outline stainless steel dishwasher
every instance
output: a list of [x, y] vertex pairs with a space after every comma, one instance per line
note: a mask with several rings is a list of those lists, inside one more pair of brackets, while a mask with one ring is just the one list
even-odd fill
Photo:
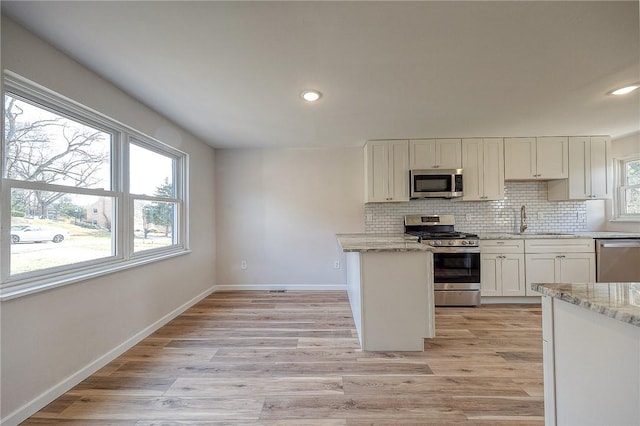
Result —
[[640, 239], [596, 239], [596, 282], [640, 282]]

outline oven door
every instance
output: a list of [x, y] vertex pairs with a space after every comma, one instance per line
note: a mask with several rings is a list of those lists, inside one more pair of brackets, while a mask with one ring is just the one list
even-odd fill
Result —
[[480, 290], [480, 252], [479, 248], [472, 248], [468, 249], [462, 248], [439, 248], [433, 252], [434, 260], [434, 290]]

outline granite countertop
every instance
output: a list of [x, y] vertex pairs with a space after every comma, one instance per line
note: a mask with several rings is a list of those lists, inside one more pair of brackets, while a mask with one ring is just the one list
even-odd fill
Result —
[[601, 314], [625, 323], [640, 327], [640, 283], [595, 283], [573, 284], [541, 284], [533, 283], [530, 288], [544, 294]]
[[421, 251], [426, 252], [431, 250], [429, 246], [425, 244], [419, 243], [417, 237], [404, 234], [337, 234], [336, 237], [344, 252], [406, 252]]
[[480, 240], [497, 239], [560, 239], [583, 238], [640, 238], [640, 233], [620, 232], [585, 231], [583, 232], [573, 232], [569, 233], [555, 232], [529, 232], [531, 233], [526, 232], [521, 234], [517, 233], [478, 233]]

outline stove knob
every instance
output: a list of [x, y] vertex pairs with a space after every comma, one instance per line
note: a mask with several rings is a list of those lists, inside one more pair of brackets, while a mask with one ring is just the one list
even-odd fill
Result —
[[436, 240], [434, 243], [434, 245], [440, 246], [441, 244], [442, 246], [442, 242], [440, 240]]
[[448, 244], [451, 246], [455, 245], [455, 241], [451, 240]]
[[471, 243], [470, 241], [464, 240], [462, 241], [462, 245], [467, 245]]

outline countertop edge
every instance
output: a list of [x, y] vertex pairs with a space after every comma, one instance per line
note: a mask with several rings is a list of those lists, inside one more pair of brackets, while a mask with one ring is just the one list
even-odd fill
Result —
[[[543, 294], [592, 311], [624, 323], [626, 323], [640, 328], [640, 306], [633, 306], [634, 312], [626, 312], [622, 311], [618, 308], [605, 305], [596, 301], [586, 300], [578, 295], [567, 289], [562, 289], [568, 284], [532, 283], [530, 288]], [[634, 284], [632, 283], [587, 283], [583, 284], [575, 284], [571, 285], [583, 285], [585, 286], [594, 285], [606, 286], [604, 285], [615, 285]]]
[[364, 253], [387, 252], [428, 252], [432, 249], [427, 245], [418, 242], [417, 237], [411, 236], [404, 234], [336, 234], [336, 238], [343, 252], [357, 252]]
[[506, 240], [513, 239], [576, 239], [580, 238], [601, 239], [613, 239], [640, 238], [640, 233], [622, 232], [590, 231], [582, 231], [578, 232], [568, 232], [564, 233], [560, 232], [556, 233], [552, 232], [546, 233], [516, 233], [490, 232], [478, 233], [479, 239], [482, 240], [490, 240], [494, 239], [498, 240], [502, 239]]

